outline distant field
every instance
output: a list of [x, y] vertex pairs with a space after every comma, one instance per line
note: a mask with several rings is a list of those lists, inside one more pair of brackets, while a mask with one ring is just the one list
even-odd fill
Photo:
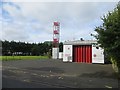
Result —
[[6, 61], [11, 60], [35, 60], [44, 59], [48, 59], [48, 56], [0, 56], [0, 60]]

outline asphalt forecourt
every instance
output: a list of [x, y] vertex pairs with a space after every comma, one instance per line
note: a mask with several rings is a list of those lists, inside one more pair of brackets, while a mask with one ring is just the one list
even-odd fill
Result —
[[62, 60], [53, 60], [46, 59], [42, 60], [22, 60], [2, 61], [2, 88], [118, 88], [118, 81], [115, 74], [113, 69], [112, 68], [111, 64], [91, 64], [79, 63], [71, 62], [73, 63], [67, 62], [62, 62]]

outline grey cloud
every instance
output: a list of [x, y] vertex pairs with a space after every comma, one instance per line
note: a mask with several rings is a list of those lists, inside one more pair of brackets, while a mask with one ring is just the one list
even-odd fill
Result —
[[[93, 2], [58, 2], [60, 3], [54, 2], [49, 3], [35, 2], [30, 3], [24, 2], [20, 2], [14, 3], [20, 7], [20, 10], [16, 10], [9, 6], [6, 7], [6, 11], [7, 9], [13, 17], [13, 19], [17, 22], [13, 25], [17, 26], [15, 27], [10, 24], [6, 26], [8, 26], [8, 29], [2, 32], [4, 33], [4, 38], [8, 38], [13, 39], [15, 38], [26, 41], [37, 41], [50, 40], [50, 37], [52, 41], [52, 34], [53, 30], [52, 26], [54, 21], [59, 21], [61, 26], [60, 27], [61, 32], [60, 37], [62, 41], [74, 38], [78, 38], [82, 36], [82, 37], [89, 38], [89, 32], [93, 32], [94, 30], [94, 25], [99, 25], [101, 21], [98, 20], [100, 20], [100, 16], [104, 15], [103, 14], [108, 12], [108, 10], [113, 10], [113, 9], [116, 4], [117, 3], [109, 2], [105, 3]], [[32, 20], [36, 20], [38, 22], [33, 22]], [[5, 37], [8, 33], [10, 35], [6, 37]], [[19, 34], [20, 33], [22, 34]]]

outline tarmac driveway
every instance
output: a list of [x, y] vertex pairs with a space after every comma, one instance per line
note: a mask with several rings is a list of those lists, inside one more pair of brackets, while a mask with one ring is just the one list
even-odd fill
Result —
[[2, 87], [5, 88], [118, 88], [118, 81], [114, 72], [111, 66], [111, 64], [91, 64], [79, 63], [71, 62], [73, 63], [67, 62], [68, 63], [63, 62], [60, 60], [20, 60], [16, 61], [3, 61], [2, 64], [3, 68], [2, 69]]

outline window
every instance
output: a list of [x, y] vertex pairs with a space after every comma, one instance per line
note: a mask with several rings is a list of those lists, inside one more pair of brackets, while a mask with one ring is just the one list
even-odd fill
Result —
[[99, 47], [96, 47], [96, 49], [99, 49]]

